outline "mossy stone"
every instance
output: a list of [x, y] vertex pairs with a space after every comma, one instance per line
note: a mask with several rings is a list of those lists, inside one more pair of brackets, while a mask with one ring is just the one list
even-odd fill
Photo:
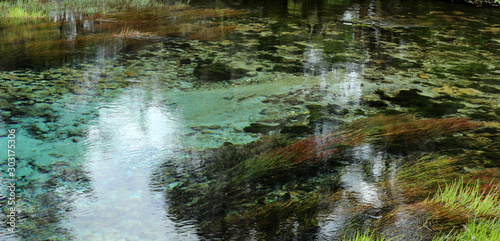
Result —
[[405, 112], [397, 110], [391, 109], [384, 109], [386, 110], [382, 110], [378, 113], [381, 113], [387, 115], [397, 115], [404, 114]]
[[386, 102], [378, 100], [367, 100], [369, 101], [364, 101], [365, 104], [371, 107], [381, 108], [382, 107], [388, 107], [388, 104]]
[[193, 74], [200, 80], [214, 82], [218, 82], [233, 79], [240, 78], [246, 75], [247, 70], [236, 68], [232, 68], [226, 64], [222, 63], [200, 63], [194, 70]]
[[313, 130], [312, 128], [308, 126], [299, 125], [295, 125], [293, 126], [286, 126], [281, 129], [280, 133], [294, 135], [292, 136], [299, 135], [310, 132]]
[[310, 105], [306, 105], [306, 107], [309, 111], [310, 112], [309, 119], [310, 122], [314, 122], [317, 120], [329, 115], [345, 115], [349, 113], [350, 112], [346, 109], [338, 105], [332, 104], [324, 105], [326, 106], [315, 104], [308, 104]]
[[278, 127], [269, 125], [258, 123], [251, 123], [250, 126], [245, 127], [242, 129], [246, 132], [253, 133], [267, 133], [273, 130], [278, 129], [276, 128]]
[[402, 90], [397, 93], [394, 97], [390, 97], [386, 95], [381, 91], [376, 92], [380, 97], [381, 99], [390, 101], [403, 107], [407, 107], [412, 109], [416, 112], [419, 113], [425, 117], [440, 117], [442, 116], [456, 113], [458, 109], [465, 107], [465, 105], [455, 101], [435, 102], [433, 98], [421, 95], [421, 91], [416, 89], [411, 89], [409, 90]]
[[440, 117], [446, 115], [453, 114], [457, 112], [457, 110], [465, 107], [465, 105], [457, 102], [448, 101], [450, 102], [437, 103], [433, 103], [429, 106], [421, 109], [420, 110], [416, 110], [421, 113], [423, 116], [428, 117]]

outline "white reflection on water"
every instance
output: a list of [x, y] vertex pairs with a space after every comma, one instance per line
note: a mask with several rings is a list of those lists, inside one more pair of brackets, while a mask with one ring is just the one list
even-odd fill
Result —
[[320, 236], [327, 237], [331, 237], [337, 235], [344, 228], [348, 227], [350, 222], [353, 217], [353, 209], [359, 206], [370, 206], [376, 209], [383, 207], [383, 201], [381, 197], [383, 194], [376, 185], [377, 182], [382, 180], [382, 176], [385, 168], [383, 161], [384, 153], [374, 149], [373, 145], [369, 144], [365, 144], [354, 147], [350, 152], [351, 163], [342, 169], [340, 181], [344, 194], [330, 214], [326, 215], [322, 220], [320, 224]]
[[[382, 161], [383, 157], [382, 153], [376, 151], [371, 144], [363, 144], [353, 148], [352, 155], [353, 163], [344, 168], [341, 173], [341, 183], [345, 190], [354, 194], [360, 203], [370, 204], [375, 208], [383, 206], [379, 197], [379, 191], [375, 184], [376, 182], [381, 180], [382, 173], [384, 165]], [[368, 178], [370, 176], [373, 178]]]
[[150, 188], [150, 177], [152, 169], [162, 160], [173, 153], [177, 147], [176, 136], [180, 128], [176, 118], [160, 101], [151, 100], [144, 92], [137, 90], [131, 93], [125, 94], [115, 101], [100, 108], [98, 117], [94, 124], [89, 127], [87, 141], [86, 167], [92, 180], [91, 184], [93, 189], [90, 195], [79, 197], [74, 203], [74, 209], [68, 223], [76, 240], [196, 240], [196, 236], [193, 232], [194, 228], [190, 225], [183, 224], [182, 228], [168, 218], [165, 200], [161, 192], [153, 192]]

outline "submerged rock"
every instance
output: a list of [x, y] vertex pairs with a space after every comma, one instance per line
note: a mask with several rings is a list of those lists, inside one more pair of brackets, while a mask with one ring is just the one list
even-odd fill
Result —
[[194, 70], [193, 74], [200, 80], [205, 81], [216, 82], [234, 79], [240, 78], [246, 76], [248, 71], [243, 69], [237, 68], [231, 68], [228, 64], [220, 63], [216, 63], [200, 63]]
[[280, 127], [274, 126], [258, 123], [251, 123], [250, 126], [245, 127], [242, 129], [246, 132], [253, 133], [267, 133], [273, 130], [275, 130], [279, 128]]
[[420, 114], [426, 117], [439, 117], [451, 114], [457, 113], [458, 109], [464, 108], [466, 106], [464, 104], [454, 101], [437, 102], [436, 99], [427, 96], [421, 95], [421, 91], [417, 89], [412, 89], [408, 90], [402, 90], [392, 97], [388, 96], [382, 91], [376, 91], [376, 94], [378, 94], [382, 100], [390, 101], [403, 107], [407, 107]]

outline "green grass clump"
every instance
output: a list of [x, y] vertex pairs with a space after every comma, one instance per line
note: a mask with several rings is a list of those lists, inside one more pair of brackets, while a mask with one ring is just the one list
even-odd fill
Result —
[[497, 220], [490, 221], [488, 220], [482, 220], [478, 221], [474, 220], [467, 224], [464, 228], [464, 232], [457, 236], [456, 240], [500, 240], [500, 222]]
[[464, 184], [463, 180], [459, 180], [440, 188], [432, 200], [443, 203], [447, 207], [451, 209], [462, 210], [476, 216], [498, 216], [500, 213], [500, 204], [498, 196], [500, 190], [497, 188], [490, 189], [489, 191], [481, 191], [479, 180], [478, 182]]
[[463, 226], [463, 229], [453, 231], [448, 234], [444, 236], [440, 236], [433, 238], [433, 241], [458, 240], [462, 241], [483, 240], [487, 241], [500, 240], [500, 222], [496, 219], [491, 220], [483, 219], [478, 220], [474, 219]]
[[367, 231], [363, 232], [359, 231], [357, 231], [353, 234], [355, 235], [351, 238], [344, 237], [342, 240], [355, 241], [381, 241], [386, 240], [383, 236], [377, 237], [373, 232], [371, 233]]
[[16, 2], [0, 2], [0, 17], [12, 19], [39, 19], [48, 16], [48, 12], [53, 9], [53, 3], [41, 3], [40, 1], [36, 1], [30, 0], [25, 2], [20, 0]]

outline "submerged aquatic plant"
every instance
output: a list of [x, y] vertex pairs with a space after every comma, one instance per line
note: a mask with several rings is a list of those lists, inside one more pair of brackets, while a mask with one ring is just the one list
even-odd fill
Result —
[[400, 170], [397, 174], [397, 178], [407, 197], [413, 200], [425, 198], [436, 191], [443, 184], [464, 176], [465, 175], [458, 173], [462, 166], [458, 165], [460, 158], [445, 156], [440, 156], [433, 154], [428, 155], [407, 157], [402, 160], [405, 163], [399, 168]]
[[398, 141], [409, 142], [414, 140], [434, 138], [472, 129], [482, 126], [480, 123], [473, 122], [466, 118], [456, 117], [451, 118], [415, 120], [408, 122], [398, 123], [389, 125], [385, 127], [383, 136], [386, 136], [388, 141], [393, 143]]
[[[292, 140], [277, 136], [272, 136], [241, 146], [228, 145], [212, 151], [204, 155], [202, 168], [190, 174], [191, 178], [184, 180], [169, 190], [172, 212], [180, 218], [194, 218], [199, 221], [202, 229], [210, 233], [219, 231], [228, 226], [234, 226], [241, 230], [255, 229], [259, 233], [275, 234], [277, 239], [286, 239], [293, 234], [280, 233], [281, 228], [289, 230], [295, 225], [304, 232], [317, 227], [317, 219], [318, 205], [329, 196], [334, 194], [339, 185], [337, 175], [333, 168], [337, 164], [331, 159], [342, 153], [341, 147], [330, 145], [322, 145], [312, 139]], [[306, 153], [319, 153], [308, 157], [290, 154], [285, 150], [291, 150], [299, 147]], [[321, 170], [320, 166], [332, 165], [331, 169]], [[174, 181], [179, 182], [179, 178]]]
[[[223, 232], [230, 227], [243, 233], [247, 233], [253, 230], [267, 238], [290, 239], [295, 234], [284, 234], [281, 230], [292, 230], [294, 226], [302, 230], [313, 230], [317, 228], [317, 214], [326, 209], [320, 209], [328, 200], [332, 200], [340, 186], [336, 168], [341, 165], [346, 150], [366, 142], [375, 141], [394, 145], [416, 141], [425, 141], [478, 127], [481, 125], [464, 118], [420, 119], [413, 115], [400, 115], [396, 116], [373, 116], [346, 125], [343, 131], [302, 138], [276, 134], [242, 146], [237, 146], [229, 144], [203, 154], [201, 167], [188, 171], [188, 178], [181, 177], [173, 179], [167, 184], [172, 213], [181, 219], [196, 219], [202, 230], [207, 233]], [[416, 163], [423, 163], [420, 168], [417, 174], [403, 173], [401, 177], [423, 183], [427, 193], [449, 179], [454, 179], [457, 158], [442, 157], [435, 155], [429, 155], [417, 159]], [[450, 212], [448, 207], [439, 201], [419, 203], [413, 206], [415, 214], [424, 213], [420, 219], [425, 221], [427, 217], [437, 217], [437, 220], [453, 220], [445, 227], [454, 227], [457, 223], [462, 224], [467, 221], [468, 216], [460, 212]], [[444, 173], [442, 180], [431, 180], [430, 176], [434, 177]], [[174, 171], [166, 176], [183, 176]], [[396, 213], [391, 216], [396, 217]]]
[[360, 133], [364, 133], [369, 139], [382, 140], [391, 145], [412, 145], [418, 142], [431, 140], [435, 138], [449, 135], [477, 128], [483, 125], [465, 118], [460, 117], [444, 118], [419, 119], [414, 115], [402, 114], [404, 115], [388, 116], [378, 115], [359, 120], [354, 122], [348, 126], [348, 129], [353, 130]]

